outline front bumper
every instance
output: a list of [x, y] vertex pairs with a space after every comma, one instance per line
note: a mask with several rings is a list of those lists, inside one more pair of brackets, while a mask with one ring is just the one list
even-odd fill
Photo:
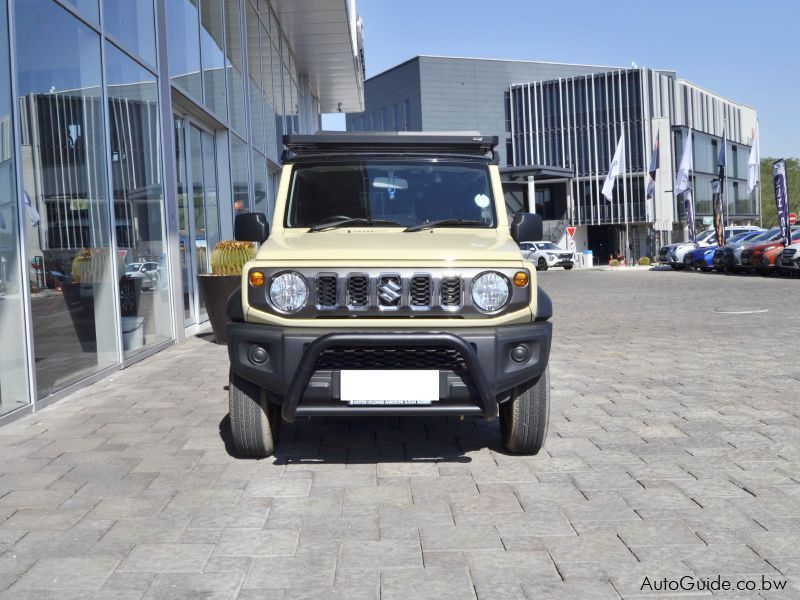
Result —
[[[359, 331], [328, 328], [288, 328], [248, 323], [228, 324], [228, 350], [232, 371], [268, 391], [271, 401], [282, 404], [282, 418], [291, 423], [297, 416], [439, 414], [476, 415], [492, 418], [498, 415], [498, 403], [506, 400], [511, 389], [541, 375], [547, 366], [553, 326], [548, 322], [534, 322], [521, 325], [465, 328], [447, 332], [392, 329], [378, 332], [367, 330]], [[340, 400], [340, 372], [344, 369], [426, 369], [439, 371], [439, 401], [424, 405], [351, 405]], [[511, 349], [521, 344], [529, 349], [529, 358], [520, 364], [511, 359]], [[253, 360], [255, 347], [264, 349], [269, 357], [260, 363]]]

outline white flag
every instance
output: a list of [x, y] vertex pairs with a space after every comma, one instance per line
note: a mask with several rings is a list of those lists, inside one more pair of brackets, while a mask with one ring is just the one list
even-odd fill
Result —
[[693, 165], [692, 135], [691, 128], [689, 131], [689, 136], [686, 143], [685, 143], [679, 168], [676, 176], [674, 188], [674, 193], [679, 194], [686, 190], [690, 185], [690, 171]]
[[752, 140], [752, 144], [747, 164], [748, 172], [748, 193], [752, 193], [759, 182], [760, 176], [760, 164], [758, 130], [757, 123]]
[[625, 171], [624, 140], [624, 136], [621, 135], [606, 178], [602, 190], [602, 194], [610, 203], [616, 179], [620, 173]]

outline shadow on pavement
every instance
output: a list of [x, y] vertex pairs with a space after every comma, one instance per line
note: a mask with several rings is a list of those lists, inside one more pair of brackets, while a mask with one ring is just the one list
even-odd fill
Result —
[[[502, 454], [507, 453], [500, 443], [498, 421], [468, 418], [462, 421], [451, 417], [388, 417], [332, 417], [300, 419], [294, 424], [281, 422], [276, 451], [271, 458], [276, 465], [325, 463], [334, 464], [417, 463], [468, 463], [473, 460], [468, 454], [486, 449]], [[236, 452], [232, 437], [230, 418], [227, 413], [219, 423], [219, 435], [230, 457], [248, 460]]]

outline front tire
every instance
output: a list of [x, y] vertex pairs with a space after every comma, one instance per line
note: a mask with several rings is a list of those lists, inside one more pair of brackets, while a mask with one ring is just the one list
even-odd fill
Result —
[[537, 378], [513, 389], [509, 400], [499, 406], [501, 435], [504, 447], [512, 453], [535, 455], [540, 451], [544, 443], [548, 428], [550, 396], [549, 367]]
[[538, 259], [537, 268], [538, 271], [546, 271], [548, 270], [548, 266], [546, 261], [547, 260], [542, 257]]
[[677, 264], [673, 263], [669, 265], [675, 270], [684, 270], [684, 268], [685, 268], [683, 264]]
[[573, 265], [564, 265], [563, 269], [564, 268], [566, 270], [571, 270], [573, 269]]
[[266, 392], [259, 386], [231, 372], [229, 379], [229, 407], [231, 431], [236, 451], [241, 455], [251, 457], [262, 458], [270, 456], [275, 448], [280, 417], [277, 405], [269, 402]]

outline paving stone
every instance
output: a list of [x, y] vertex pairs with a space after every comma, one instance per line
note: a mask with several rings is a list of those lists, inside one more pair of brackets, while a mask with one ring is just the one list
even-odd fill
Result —
[[118, 563], [114, 558], [74, 558], [45, 558], [38, 561], [28, 570], [24, 573], [12, 587], [12, 591], [23, 590], [98, 590], [108, 578]]
[[427, 567], [414, 569], [399, 569], [388, 571], [383, 571], [381, 575], [381, 600], [406, 600], [410, 598], [417, 600], [467, 600], [471, 598], [476, 598], [467, 568]]
[[363, 568], [386, 569], [406, 567], [422, 567], [422, 554], [419, 542], [415, 541], [383, 540], [379, 541], [344, 541], [341, 545], [338, 568]]
[[493, 526], [486, 526], [458, 525], [456, 526], [432, 526], [422, 527], [419, 532], [423, 551], [430, 552], [438, 552], [450, 550], [473, 550], [503, 548], [498, 532]]
[[257, 590], [263, 594], [267, 590], [295, 588], [332, 587], [334, 582], [337, 560], [335, 552], [327, 554], [311, 553], [289, 557], [275, 557], [254, 559], [244, 581], [243, 588]]
[[233, 600], [237, 598], [244, 575], [225, 573], [159, 573], [149, 587], [144, 597], [147, 600], [194, 600], [200, 598], [207, 600]]
[[299, 539], [299, 531], [258, 529], [226, 529], [214, 550], [214, 556], [225, 557], [257, 557], [293, 554]]
[[136, 546], [120, 565], [117, 570], [121, 572], [131, 571], [152, 572], [200, 572], [214, 549], [213, 545], [209, 544], [141, 544]]

